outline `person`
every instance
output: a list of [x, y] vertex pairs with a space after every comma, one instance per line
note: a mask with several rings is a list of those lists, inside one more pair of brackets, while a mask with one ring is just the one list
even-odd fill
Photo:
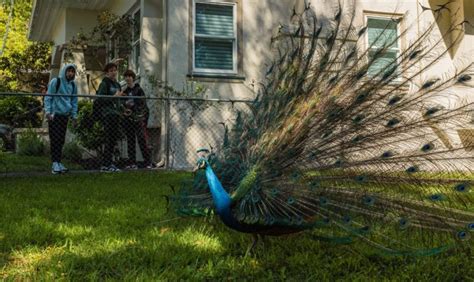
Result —
[[72, 64], [66, 64], [61, 70], [58, 77], [51, 80], [48, 86], [47, 95], [44, 100], [45, 116], [48, 122], [48, 129], [49, 133], [52, 165], [52, 174], [58, 174], [67, 172], [69, 170], [61, 163], [62, 155], [62, 151], [65, 141], [65, 137], [70, 116], [72, 119], [72, 125], [75, 126], [76, 124], [78, 109], [78, 105], [77, 88], [75, 82], [76, 66]]
[[[123, 128], [126, 136], [127, 142], [128, 162], [127, 169], [136, 169], [138, 168], [136, 160], [136, 141], [137, 141], [144, 160], [144, 167], [151, 169], [155, 166], [152, 164], [151, 157], [147, 142], [147, 127], [149, 112], [145, 99], [126, 99], [124, 104], [123, 121]], [[123, 75], [127, 85], [124, 91], [125, 96], [132, 97], [145, 97], [145, 93], [138, 83], [135, 83], [136, 74], [131, 70], [127, 70]]]
[[[116, 143], [121, 133], [118, 131], [120, 123], [120, 108], [118, 99], [98, 98], [97, 102], [100, 119], [104, 129], [105, 139], [105, 146], [102, 161], [101, 171], [108, 172], [117, 172], [121, 170], [113, 164], [113, 154]], [[108, 63], [104, 68], [105, 76], [99, 86], [97, 93], [98, 95], [113, 96], [124, 96], [120, 85], [117, 81], [117, 72], [118, 68], [115, 63]]]

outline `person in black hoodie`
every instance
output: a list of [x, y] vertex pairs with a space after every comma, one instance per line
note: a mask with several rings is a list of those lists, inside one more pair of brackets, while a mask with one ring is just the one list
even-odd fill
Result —
[[[144, 166], [147, 168], [154, 168], [154, 165], [152, 164], [151, 157], [147, 142], [148, 136], [147, 131], [147, 127], [149, 112], [145, 99], [135, 99], [131, 98], [125, 100], [124, 109], [123, 127], [126, 135], [127, 141], [128, 156], [129, 160], [127, 169], [137, 169], [136, 154], [136, 142], [137, 140], [144, 160]], [[127, 85], [126, 89], [124, 91], [124, 95], [130, 97], [145, 97], [145, 93], [138, 83], [135, 83], [136, 74], [131, 70], [127, 70], [123, 75]]]
[[[112, 160], [113, 152], [116, 144], [120, 136], [119, 128], [120, 124], [121, 107], [120, 106], [121, 99], [98, 98], [98, 104], [100, 120], [103, 125], [106, 138], [101, 170], [107, 172], [116, 172], [121, 171], [113, 164]], [[125, 94], [121, 91], [121, 87], [117, 80], [117, 65], [114, 63], [108, 63], [104, 69], [105, 76], [102, 81], [97, 92], [98, 95], [115, 96], [124, 96]]]

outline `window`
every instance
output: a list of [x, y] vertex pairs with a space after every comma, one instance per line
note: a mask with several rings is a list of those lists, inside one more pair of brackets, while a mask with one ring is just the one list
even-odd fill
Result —
[[130, 16], [132, 25], [130, 29], [128, 29], [128, 23], [126, 31], [112, 30], [107, 43], [107, 56], [108, 62], [116, 61], [118, 65], [119, 80], [123, 79], [122, 74], [129, 68], [134, 70], [139, 76], [140, 66], [140, 48], [141, 26], [141, 14], [139, 9], [127, 14]]
[[373, 59], [377, 51], [387, 47], [386, 51], [381, 55], [379, 54], [368, 70], [368, 76], [374, 76], [378, 74], [383, 75], [382, 70], [387, 68], [396, 61], [400, 53], [400, 46], [398, 38], [398, 25], [399, 21], [398, 19], [378, 17], [367, 17], [368, 36], [367, 34], [369, 50], [369, 60]]
[[131, 66], [137, 74], [139, 74], [140, 66], [140, 46], [141, 24], [141, 17], [140, 10], [138, 10], [133, 13], [133, 20], [132, 41], [132, 51], [130, 63]]
[[107, 43], [107, 49], [108, 61], [112, 61], [118, 58], [118, 52], [117, 43], [118, 41], [114, 34], [112, 34], [109, 39]]
[[216, 3], [218, 2], [208, 3], [194, 2], [193, 49], [193, 72], [204, 73], [237, 73], [237, 43], [236, 20], [236, 3]]
[[126, 42], [118, 33], [114, 31], [109, 38], [107, 44], [107, 56], [108, 62], [116, 62], [118, 66], [118, 81], [124, 80], [122, 75], [129, 67], [129, 62], [126, 57], [129, 57], [129, 47], [123, 42]]

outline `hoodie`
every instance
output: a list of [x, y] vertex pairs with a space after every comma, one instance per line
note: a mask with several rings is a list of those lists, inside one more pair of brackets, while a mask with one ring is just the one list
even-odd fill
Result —
[[[53, 95], [46, 96], [44, 100], [45, 110], [46, 114], [70, 115], [73, 119], [77, 119], [78, 107], [77, 87], [74, 81], [75, 77], [69, 81], [66, 78], [66, 71], [69, 67], [73, 67], [77, 71], [75, 64], [66, 64], [61, 70], [57, 78], [52, 79], [49, 83], [47, 93]], [[57, 80], [60, 79], [60, 86], [57, 94], [56, 92]], [[75, 95], [73, 96], [66, 96], [68, 95]]]
[[[127, 99], [124, 106], [129, 109], [132, 110], [132, 115], [131, 113], [130, 117], [136, 120], [142, 119], [148, 117], [148, 113], [149, 111], [147, 107], [146, 102], [144, 99]], [[138, 83], [135, 83], [133, 87], [127, 87], [124, 91], [125, 94], [130, 97], [141, 97], [145, 96], [145, 94], [143, 90]]]

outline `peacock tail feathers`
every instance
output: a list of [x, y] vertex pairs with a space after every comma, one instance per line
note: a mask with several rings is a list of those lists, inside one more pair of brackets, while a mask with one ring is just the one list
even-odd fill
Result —
[[[453, 103], [456, 97], [454, 89], [473, 89], [474, 62], [463, 62], [454, 70], [441, 74], [430, 75], [460, 38], [459, 34], [445, 49], [443, 37], [462, 29], [462, 24], [453, 24], [439, 39], [431, 36], [436, 23], [429, 24], [394, 57], [391, 48], [411, 32], [409, 22], [395, 34], [388, 32], [403, 19], [395, 16], [385, 25], [375, 21], [369, 34], [368, 26], [355, 25], [356, 6], [346, 7], [339, 3], [333, 15], [319, 19], [308, 4], [301, 14], [294, 13], [290, 24], [281, 28], [271, 43], [276, 56], [266, 74], [266, 81], [248, 112], [239, 112], [235, 124], [229, 131], [216, 173], [233, 200], [232, 214], [242, 224], [253, 226], [262, 234], [283, 234], [286, 227], [290, 232], [312, 229], [316, 236], [346, 243], [361, 240], [389, 254], [434, 254], [455, 246], [471, 244], [474, 227], [474, 157], [472, 144], [462, 146], [451, 143], [449, 135], [468, 124], [474, 113], [474, 103], [465, 101]], [[449, 11], [433, 11], [436, 19]], [[372, 38], [370, 46], [365, 46], [364, 41], [367, 36]], [[203, 201], [206, 207], [211, 207], [210, 196]], [[194, 198], [198, 206], [201, 198]]]

